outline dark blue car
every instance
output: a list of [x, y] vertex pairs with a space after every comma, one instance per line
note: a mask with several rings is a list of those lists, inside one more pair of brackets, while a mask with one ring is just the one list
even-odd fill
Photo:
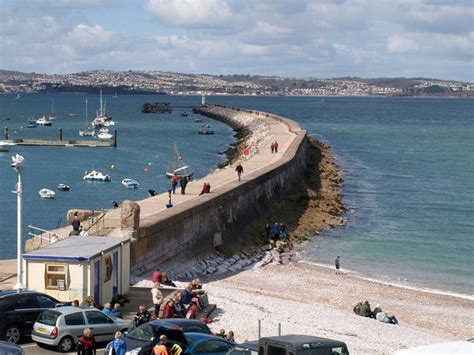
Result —
[[192, 354], [219, 355], [224, 355], [236, 345], [220, 337], [208, 334], [198, 333], [194, 333], [186, 333], [186, 338], [188, 342], [188, 345], [183, 353], [191, 355]]
[[131, 355], [147, 355], [152, 353], [152, 349], [159, 341], [160, 335], [166, 335], [168, 339], [167, 347], [171, 347], [174, 344], [178, 344], [183, 350], [187, 347], [189, 342], [187, 338], [189, 331], [196, 335], [198, 331], [205, 334], [210, 334], [211, 332], [207, 325], [199, 321], [179, 318], [171, 318], [152, 321], [141, 325], [128, 333], [125, 339], [127, 352]]

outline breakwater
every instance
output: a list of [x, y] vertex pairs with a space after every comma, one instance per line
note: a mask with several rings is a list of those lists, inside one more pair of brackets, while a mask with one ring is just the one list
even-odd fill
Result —
[[[146, 215], [141, 207], [139, 226], [131, 245], [131, 272], [138, 274], [145, 273], [157, 266], [163, 267], [176, 261], [192, 259], [216, 251], [230, 251], [238, 245], [245, 242], [244, 227], [264, 215], [300, 181], [306, 166], [309, 143], [305, 131], [295, 122], [286, 118], [265, 113], [213, 105], [205, 105], [198, 108], [199, 113], [225, 122], [235, 128], [244, 129], [250, 132], [235, 149], [243, 151], [235, 154], [244, 166], [244, 180], [239, 182], [236, 177], [233, 166], [229, 166], [216, 172], [205, 178], [213, 187], [211, 193], [190, 199], [169, 209]], [[277, 154], [270, 154], [270, 143], [277, 139], [281, 148]]]

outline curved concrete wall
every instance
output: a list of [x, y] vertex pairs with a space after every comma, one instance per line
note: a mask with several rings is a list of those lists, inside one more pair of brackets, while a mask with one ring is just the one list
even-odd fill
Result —
[[[180, 260], [185, 260], [207, 254], [217, 247], [224, 249], [244, 239], [243, 227], [261, 217], [274, 203], [282, 198], [298, 184], [305, 169], [309, 143], [306, 136], [306, 131], [300, 129], [297, 123], [285, 118], [260, 112], [245, 111], [249, 114], [273, 119], [285, 124], [288, 132], [292, 132], [292, 139], [282, 155], [270, 164], [245, 174], [245, 181], [234, 180], [215, 189], [210, 193], [178, 205], [168, 210], [141, 219], [138, 237], [133, 240], [131, 246], [131, 272], [140, 274], [156, 267], [164, 267]], [[229, 123], [235, 127], [235, 122], [230, 117], [239, 110], [207, 105], [200, 109], [201, 113]]]

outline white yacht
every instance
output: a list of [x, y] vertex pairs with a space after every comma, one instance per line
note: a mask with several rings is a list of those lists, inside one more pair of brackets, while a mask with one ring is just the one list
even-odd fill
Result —
[[100, 172], [98, 172], [94, 170], [90, 171], [92, 172], [86, 172], [86, 173], [83, 178], [84, 180], [95, 181], [111, 181], [111, 177], [110, 176], [105, 174], [105, 175]]
[[53, 122], [49, 119], [48, 119], [44, 116], [36, 120], [36, 124], [42, 126], [52, 126]]
[[139, 187], [140, 185], [140, 183], [133, 179], [127, 178], [122, 180], [122, 185], [126, 187], [127, 188], [131, 189], [135, 189]]
[[40, 198], [41, 197], [43, 199], [54, 199], [55, 197], [55, 192], [46, 188], [44, 188], [39, 191]]
[[100, 139], [105, 140], [112, 139], [113, 135], [110, 133], [100, 132], [102, 133], [97, 134], [97, 137]]

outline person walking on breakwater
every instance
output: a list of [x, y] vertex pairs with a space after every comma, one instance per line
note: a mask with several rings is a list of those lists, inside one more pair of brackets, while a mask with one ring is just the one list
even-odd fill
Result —
[[235, 171], [236, 171], [238, 176], [238, 180], [241, 181], [241, 176], [244, 170], [241, 164], [240, 163], [236, 166]]
[[275, 150], [275, 147], [273, 141], [271, 144], [271, 153], [273, 154]]
[[159, 283], [157, 282], [156, 281], [152, 289], [151, 290], [152, 296], [152, 300], [154, 307], [154, 314], [157, 320], [159, 317], [159, 312], [161, 304], [163, 300], [163, 296], [160, 290], [159, 289]]
[[184, 177], [180, 179], [181, 193], [183, 195], [185, 194], [185, 190], [189, 181], [189, 177], [187, 176]]
[[275, 140], [274, 144], [273, 142], [274, 148], [275, 153], [278, 153], [278, 149], [279, 145], [277, 141]]
[[340, 269], [340, 256], [337, 256], [335, 260], [335, 266], [336, 270], [335, 273], [337, 274], [341, 274]]
[[179, 182], [179, 179], [175, 172], [171, 179], [172, 186], [172, 190], [173, 194], [175, 194], [176, 188]]

